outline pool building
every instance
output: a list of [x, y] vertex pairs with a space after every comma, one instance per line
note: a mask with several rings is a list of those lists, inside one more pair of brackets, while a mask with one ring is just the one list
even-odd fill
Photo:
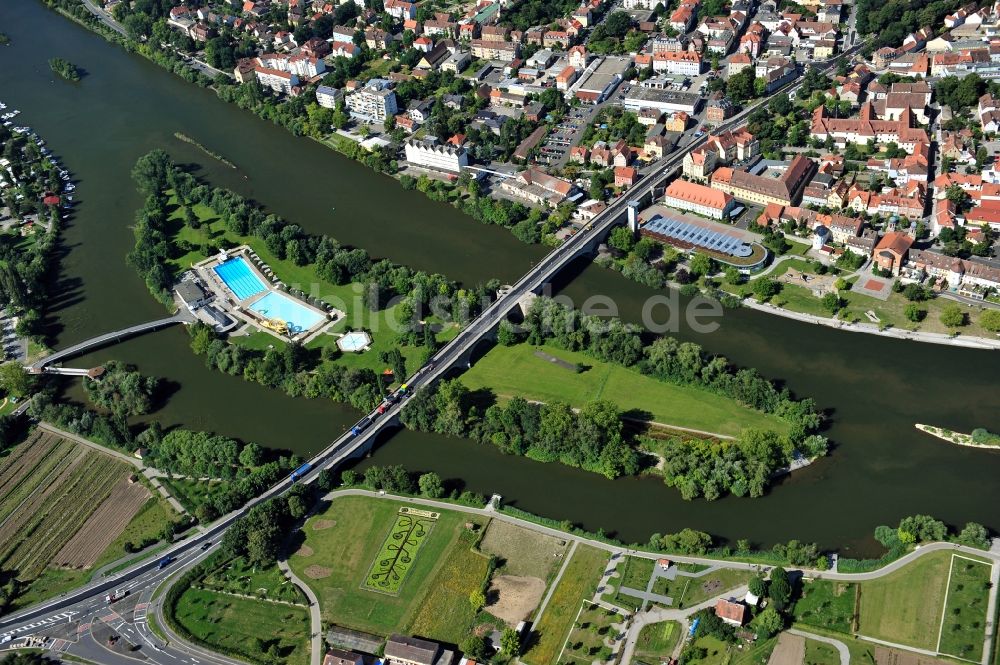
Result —
[[643, 211], [640, 221], [639, 234], [689, 253], [702, 253], [725, 265], [733, 266], [745, 273], [758, 270], [766, 265], [769, 256], [768, 251], [750, 232], [720, 222], [676, 212], [658, 203]]
[[330, 322], [344, 315], [338, 310], [326, 310], [286, 292], [284, 285], [247, 245], [230, 250], [226, 250], [193, 266], [194, 276], [211, 296], [212, 305], [238, 320], [283, 339], [303, 342], [308, 341], [325, 329]]

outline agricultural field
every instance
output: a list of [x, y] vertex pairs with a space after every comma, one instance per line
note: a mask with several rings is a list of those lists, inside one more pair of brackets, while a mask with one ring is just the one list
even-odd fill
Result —
[[[293, 571], [314, 590], [318, 597], [324, 622], [382, 635], [398, 632], [412, 634], [410, 629], [425, 602], [430, 602], [441, 570], [454, 564], [453, 553], [469, 549], [467, 531], [481, 532], [486, 525], [486, 520], [443, 510], [422, 542], [397, 593], [393, 595], [368, 588], [365, 584], [373, 563], [383, 548], [384, 537], [395, 525], [402, 503], [369, 497], [340, 497], [331, 502], [326, 511], [310, 518], [304, 526], [298, 548], [288, 559]], [[467, 590], [462, 603], [469, 607]], [[475, 582], [481, 586], [486, 573]]]
[[175, 613], [176, 620], [181, 627], [200, 642], [226, 653], [236, 653], [250, 662], [265, 665], [299, 664], [307, 662], [309, 649], [309, 620], [307, 608], [245, 598], [190, 587], [179, 598]]
[[854, 632], [854, 618], [857, 594], [857, 584], [824, 580], [813, 580], [805, 583], [802, 592], [793, 609], [794, 620], [801, 624], [850, 634]]
[[609, 564], [609, 553], [586, 545], [579, 545], [575, 550], [547, 605], [535, 625], [528, 645], [528, 650], [521, 660], [530, 665], [549, 665], [556, 662], [557, 657], [576, 619], [576, 615], [582, 601], [592, 598], [602, 574]]
[[[85, 581], [91, 569], [126, 554], [121, 536], [152, 498], [144, 485], [128, 482], [134, 468], [96, 450], [76, 444], [46, 430], [37, 429], [22, 443], [14, 447], [0, 463], [0, 568], [21, 582], [20, 604], [36, 601]], [[157, 533], [165, 527], [165, 522], [158, 524]]]
[[951, 553], [943, 551], [936, 551], [924, 555], [900, 569], [883, 577], [862, 583], [860, 593], [859, 632], [863, 635], [915, 647], [931, 650], [936, 649], [944, 602], [948, 584]]
[[956, 554], [952, 558], [948, 588], [937, 650], [941, 653], [976, 661], [981, 659], [987, 621], [987, 604], [990, 580], [991, 565], [983, 561]]
[[365, 586], [373, 590], [394, 595], [398, 594], [405, 578], [416, 558], [421, 546], [433, 528], [435, 519], [400, 513], [396, 518], [371, 566], [365, 581]]
[[[587, 402], [599, 399], [609, 400], [625, 411], [636, 411], [649, 414], [653, 422], [735, 436], [745, 427], [754, 427], [785, 432], [788, 428], [787, 423], [773, 415], [763, 414], [743, 406], [734, 400], [694, 387], [669, 384], [617, 365], [600, 361], [584, 353], [566, 351], [550, 345], [538, 347], [523, 343], [508, 347], [498, 345], [492, 349], [461, 377], [461, 382], [472, 390], [491, 389], [500, 400], [516, 395], [543, 402], [562, 401], [579, 408]], [[570, 368], [578, 365], [588, 368], [581, 373]], [[562, 361], [570, 367], [550, 361], [549, 356]]]
[[659, 623], [647, 624], [641, 630], [636, 643], [634, 655], [636, 659], [646, 662], [657, 662], [669, 660], [675, 648], [682, 636], [682, 627], [677, 621], [667, 621]]
[[475, 591], [483, 589], [489, 574], [489, 557], [475, 549], [479, 534], [471, 531], [463, 531], [431, 583], [409, 628], [410, 633], [449, 643], [458, 644], [471, 633], [477, 617], [470, 602], [470, 595]]

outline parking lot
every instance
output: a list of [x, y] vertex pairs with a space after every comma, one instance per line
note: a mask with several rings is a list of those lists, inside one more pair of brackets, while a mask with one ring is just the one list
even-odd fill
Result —
[[540, 147], [539, 162], [548, 166], [561, 167], [568, 161], [569, 150], [578, 143], [586, 126], [591, 123], [600, 106], [589, 106], [578, 108], [572, 108], [560, 122], [554, 127]]

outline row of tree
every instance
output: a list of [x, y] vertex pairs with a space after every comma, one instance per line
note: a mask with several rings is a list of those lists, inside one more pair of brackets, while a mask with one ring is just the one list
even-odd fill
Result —
[[407, 402], [399, 418], [406, 427], [420, 431], [431, 431], [445, 435], [470, 437], [484, 443], [491, 443], [506, 453], [527, 456], [541, 462], [556, 461], [602, 474], [610, 478], [635, 474], [639, 469], [639, 453], [624, 437], [620, 411], [612, 403], [605, 401], [590, 402], [577, 412], [565, 403], [557, 402], [546, 404], [530, 403], [519, 397], [512, 398], [505, 406], [493, 404], [481, 414], [468, 388], [457, 379], [421, 389]]
[[812, 399], [796, 400], [786, 388], [779, 389], [752, 368], [735, 369], [724, 357], [709, 355], [697, 344], [662, 336], [645, 346], [639, 328], [616, 319], [607, 320], [583, 314], [550, 298], [541, 297], [535, 300], [525, 318], [522, 333], [512, 339], [524, 338], [532, 345], [551, 343], [565, 350], [586, 352], [601, 360], [635, 368], [643, 373], [663, 381], [680, 385], [692, 385], [733, 399], [746, 406], [762, 412], [774, 414], [788, 421], [793, 427], [788, 439], [796, 446], [821, 426], [822, 419]]

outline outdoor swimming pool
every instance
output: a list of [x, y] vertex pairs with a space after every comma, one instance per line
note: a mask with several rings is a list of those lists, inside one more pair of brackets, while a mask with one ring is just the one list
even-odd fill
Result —
[[324, 318], [322, 314], [303, 305], [295, 300], [277, 292], [270, 292], [251, 305], [249, 309], [269, 319], [279, 319], [285, 322], [291, 334], [296, 334], [312, 328]]
[[266, 286], [257, 275], [243, 257], [235, 257], [213, 268], [216, 274], [235, 295], [241, 301], [266, 290]]
[[353, 331], [345, 334], [337, 340], [337, 345], [343, 352], [355, 352], [363, 350], [371, 345], [371, 338], [366, 332], [360, 331]]

